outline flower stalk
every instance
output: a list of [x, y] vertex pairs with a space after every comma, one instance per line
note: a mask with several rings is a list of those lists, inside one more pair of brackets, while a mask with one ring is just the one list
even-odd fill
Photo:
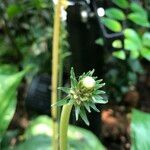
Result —
[[61, 87], [57, 89], [61, 90], [67, 94], [67, 95], [64, 99], [60, 100], [55, 104], [53, 105], [59, 106], [63, 106], [61, 114], [60, 124], [59, 137], [60, 138], [59, 142], [60, 150], [67, 150], [67, 142], [68, 144], [67, 138], [67, 134], [69, 122], [69, 120], [72, 108], [73, 107], [75, 108], [75, 112], [76, 120], [78, 120], [79, 116], [88, 126], [89, 124], [89, 122], [86, 114], [86, 110], [89, 112], [91, 112], [91, 108], [98, 112], [100, 112], [99, 111], [96, 106], [97, 103], [102, 104], [104, 104], [108, 102], [108, 101], [101, 96], [99, 96], [105, 94], [105, 92], [99, 89], [105, 85], [105, 83], [102, 83], [102, 80], [98, 80], [96, 79], [98, 78], [93, 76], [94, 70], [88, 72], [81, 75], [77, 80], [73, 69], [72, 67], [70, 74], [71, 86], [70, 88], [65, 87]]
[[67, 133], [68, 129], [69, 121], [70, 116], [73, 104], [65, 104], [63, 107], [61, 115], [60, 124], [60, 150], [67, 150], [68, 142], [67, 137]]

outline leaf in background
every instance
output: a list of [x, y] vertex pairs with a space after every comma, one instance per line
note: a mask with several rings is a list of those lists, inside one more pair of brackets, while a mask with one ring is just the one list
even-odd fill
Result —
[[22, 12], [22, 7], [20, 5], [14, 4], [12, 4], [8, 6], [6, 10], [6, 12], [8, 16], [9, 19], [15, 18], [14, 17]]
[[139, 60], [137, 59], [130, 59], [129, 58], [128, 63], [131, 68], [133, 72], [140, 73], [144, 73], [144, 70]]
[[[0, 113], [0, 121], [1, 119], [0, 128], [0, 142], [2, 138], [2, 137], [8, 126], [14, 114], [16, 106], [16, 100], [17, 88], [19, 85], [21, 81], [21, 80], [25, 74], [28, 70], [23, 70], [22, 72], [14, 73], [13, 71], [15, 71], [15, 68], [10, 66], [4, 65], [6, 66], [0, 66], [1, 70], [0, 68], [0, 108], [1, 106]], [[9, 69], [11, 70], [6, 70]], [[12, 71], [12, 72], [8, 72], [11, 71]]]
[[3, 150], [7, 150], [6, 149], [8, 150], [11, 149], [11, 144], [10, 144], [12, 140], [13, 139], [19, 135], [19, 129], [12, 129], [14, 130], [9, 129], [11, 130], [7, 131], [3, 137], [2, 141], [1, 142], [1, 147]]
[[6, 55], [11, 55], [11, 56], [15, 54], [12, 54], [12, 47], [10, 47], [10, 43], [4, 38], [5, 37], [1, 35], [0, 40], [0, 57], [2, 57]]
[[122, 41], [120, 40], [114, 40], [112, 43], [112, 47], [114, 48], [118, 48], [119, 49], [123, 48]]
[[112, 0], [112, 2], [121, 8], [125, 9], [129, 7], [129, 2], [126, 0]]
[[139, 48], [136, 42], [130, 39], [125, 39], [124, 42], [126, 51], [127, 50], [134, 51], [138, 51]]
[[127, 75], [127, 76], [129, 83], [135, 85], [137, 83], [138, 79], [137, 74], [134, 72], [129, 71]]
[[48, 8], [49, 6], [48, 5], [48, 1], [44, 0], [32, 0], [31, 2], [30, 0], [31, 6], [38, 8], [36, 9]]
[[125, 60], [126, 59], [126, 55], [124, 51], [122, 50], [118, 51], [113, 52], [113, 56], [122, 60]]
[[138, 58], [140, 54], [139, 51], [134, 50], [136, 51], [130, 51], [130, 58], [133, 59], [137, 59]]
[[39, 136], [35, 136], [30, 139], [27, 140], [21, 144], [20, 144], [13, 150], [52, 150], [51, 143], [51, 138], [49, 136], [43, 135], [37, 135]]
[[112, 19], [121, 20], [125, 20], [125, 15], [121, 9], [115, 8], [110, 8], [106, 9], [106, 16], [112, 18]]
[[104, 44], [104, 40], [102, 38], [98, 38], [95, 42], [97, 44], [103, 46]]
[[150, 150], [150, 137], [149, 139], [150, 131], [150, 114], [139, 111], [134, 109], [133, 111], [132, 109], [131, 122], [131, 141], [132, 145], [131, 146], [131, 150]]
[[150, 27], [150, 24], [148, 20], [147, 16], [144, 15], [139, 13], [130, 13], [127, 18], [133, 22], [134, 23], [141, 26], [146, 27]]
[[101, 22], [110, 30], [114, 32], [121, 32], [122, 31], [122, 27], [120, 23], [117, 21], [113, 19], [103, 17], [102, 19], [101, 17]]
[[0, 66], [0, 74], [9, 75], [17, 72], [18, 70], [16, 66], [5, 64], [1, 65]]
[[145, 16], [147, 16], [147, 13], [142, 7], [139, 3], [135, 2], [131, 2], [130, 7], [132, 11], [142, 14]]
[[130, 28], [128, 28], [124, 30], [124, 34], [125, 38], [129, 40], [135, 42], [133, 43], [137, 43], [136, 44], [141, 50], [142, 46], [142, 42], [139, 36], [136, 31]]
[[150, 61], [150, 48], [143, 47], [141, 51], [140, 51], [142, 56], [149, 61]]
[[124, 42], [125, 46], [125, 50], [129, 50], [130, 52], [130, 57], [134, 59], [138, 58], [140, 54], [138, 45], [137, 44], [137, 43], [129, 39], [125, 39]]
[[147, 32], [143, 34], [142, 39], [143, 45], [149, 47], [150, 49], [150, 32]]
[[[15, 150], [24, 150], [28, 149], [33, 150], [43, 150], [52, 149], [51, 144], [52, 128], [52, 122], [50, 118], [46, 116], [42, 116], [38, 117], [32, 121], [31, 122], [25, 132], [25, 138], [26, 140], [22, 143], [15, 147]], [[105, 150], [105, 148], [97, 138], [94, 134], [89, 131], [88, 130], [73, 126], [69, 126], [68, 133], [69, 146], [69, 150]]]

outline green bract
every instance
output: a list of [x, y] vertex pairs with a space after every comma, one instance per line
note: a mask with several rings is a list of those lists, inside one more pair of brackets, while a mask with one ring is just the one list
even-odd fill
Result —
[[86, 124], [89, 125], [85, 110], [86, 110], [89, 112], [91, 112], [90, 108], [91, 109], [92, 107], [95, 111], [99, 112], [99, 111], [95, 105], [95, 104], [99, 103], [100, 104], [104, 104], [108, 102], [109, 101], [105, 100], [102, 96], [99, 95], [105, 94], [105, 92], [99, 89], [105, 85], [105, 83], [102, 83], [102, 78], [101, 80], [97, 80], [97, 77], [93, 77], [94, 70], [84, 73], [77, 79], [76, 80], [75, 74], [73, 68], [71, 68], [70, 78], [71, 82], [71, 86], [70, 88], [62, 87], [58, 88], [67, 94], [67, 96], [63, 99], [57, 102], [56, 106], [61, 106], [65, 104], [73, 104], [75, 108], [75, 112], [76, 120], [78, 120], [79, 116], [83, 119]]

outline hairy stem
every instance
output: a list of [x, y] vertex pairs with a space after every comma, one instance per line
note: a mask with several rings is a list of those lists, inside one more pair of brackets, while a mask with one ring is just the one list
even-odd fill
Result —
[[59, 131], [60, 135], [60, 144], [59, 142], [60, 146], [60, 150], [67, 150], [68, 141], [67, 134], [69, 122], [69, 120], [72, 108], [73, 105], [71, 104], [67, 104], [65, 105], [64, 105], [62, 110], [60, 122], [60, 133]]

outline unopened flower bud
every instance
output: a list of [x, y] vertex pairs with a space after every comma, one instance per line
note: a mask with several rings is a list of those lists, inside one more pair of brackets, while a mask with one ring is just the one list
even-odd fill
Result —
[[96, 81], [95, 83], [95, 81], [92, 77], [89, 76], [85, 77], [82, 81], [82, 83], [83, 87], [84, 87], [89, 90], [93, 89], [95, 86]]

